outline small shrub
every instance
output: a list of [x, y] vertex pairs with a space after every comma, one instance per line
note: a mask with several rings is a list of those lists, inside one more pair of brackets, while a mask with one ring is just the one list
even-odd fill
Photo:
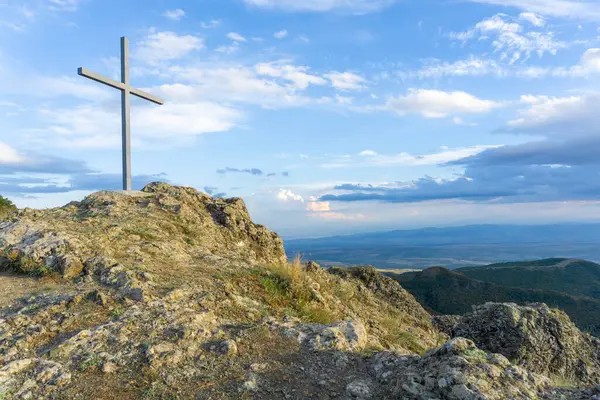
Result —
[[114, 308], [116, 309], [111, 310], [109, 314], [112, 319], [117, 319], [123, 315], [125, 311], [125, 309], [121, 307]]
[[41, 265], [43, 266], [39, 266], [33, 270], [32, 275], [37, 276], [46, 276], [51, 274], [55, 271], [52, 268], [46, 265]]
[[1, 196], [0, 197], [0, 220], [7, 218], [11, 214], [16, 210], [16, 208], [14, 204], [9, 200]]
[[93, 354], [86, 358], [81, 365], [81, 370], [84, 371], [88, 370], [88, 369], [92, 368], [96, 369], [99, 368], [102, 363], [102, 359], [97, 355]]
[[291, 290], [290, 292], [291, 287], [290, 282], [286, 280], [279, 276], [264, 276], [259, 279], [267, 295], [267, 301], [271, 304], [275, 306], [282, 306], [285, 302], [290, 300]]

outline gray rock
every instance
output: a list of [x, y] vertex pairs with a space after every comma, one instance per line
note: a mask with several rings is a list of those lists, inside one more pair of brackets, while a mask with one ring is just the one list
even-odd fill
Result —
[[552, 310], [544, 304], [531, 304], [527, 306], [519, 306], [515, 304], [488, 303], [484, 305], [474, 307], [472, 312], [462, 317], [452, 330], [455, 337], [465, 337], [474, 341], [478, 347], [488, 352], [501, 354], [512, 362], [525, 367], [530, 371], [546, 375], [554, 375], [561, 376], [571, 382], [590, 385], [600, 382], [600, 347], [594, 338], [581, 332], [570, 320], [566, 314], [557, 310]]
[[225, 340], [220, 343], [217, 350], [222, 354], [227, 355], [236, 355], [238, 351], [237, 345], [235, 341], [231, 340]]
[[369, 399], [373, 397], [371, 389], [369, 385], [366, 381], [361, 380], [357, 380], [350, 383], [346, 386], [346, 393], [353, 398], [362, 399]]

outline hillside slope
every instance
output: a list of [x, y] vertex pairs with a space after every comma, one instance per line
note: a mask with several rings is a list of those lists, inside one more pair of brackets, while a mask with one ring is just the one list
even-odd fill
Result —
[[[214, 199], [191, 189], [156, 183], [139, 193], [100, 192], [61, 208], [46, 210], [20, 210], [0, 224], [0, 293], [0, 399], [376, 399], [380, 398], [425, 399], [556, 399], [567, 398], [587, 399], [598, 394], [596, 389], [566, 389], [541, 372], [530, 371], [494, 351], [480, 349], [472, 339], [450, 338], [432, 325], [431, 317], [401, 285], [370, 267], [327, 271], [314, 263], [286, 262], [281, 238], [264, 227], [253, 223], [241, 199]], [[568, 376], [575, 376], [581, 354], [561, 353]], [[549, 335], [556, 329], [572, 329], [567, 320], [555, 320], [555, 326], [539, 325], [539, 335]], [[592, 355], [600, 346], [591, 341], [586, 351]], [[593, 382], [581, 379], [577, 385], [588, 386]]]
[[550, 290], [562, 292], [575, 296], [587, 296], [600, 299], [600, 265], [589, 261], [572, 259], [545, 259], [543, 260], [495, 264], [473, 268], [462, 268], [455, 270], [475, 279], [495, 283], [506, 286], [533, 289]]
[[[546, 303], [551, 307], [560, 309], [567, 313], [580, 329], [600, 335], [600, 300], [586, 297], [577, 297], [556, 291], [528, 289], [504, 286], [471, 278], [462, 271], [451, 271], [444, 268], [435, 267], [419, 272], [412, 272], [399, 275], [390, 273], [386, 274], [397, 281], [418, 299], [420, 303], [433, 312], [450, 315], [467, 313], [471, 310], [472, 306], [489, 302], [505, 302], [521, 304], [532, 303]], [[477, 268], [468, 271], [477, 273]], [[514, 281], [519, 279], [513, 276]]]

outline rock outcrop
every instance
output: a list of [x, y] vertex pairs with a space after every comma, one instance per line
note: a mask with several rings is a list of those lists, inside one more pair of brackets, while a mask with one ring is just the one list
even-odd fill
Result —
[[582, 332], [573, 324], [565, 313], [551, 309], [544, 304], [532, 304], [524, 306], [508, 303], [488, 303], [483, 305], [474, 307], [472, 312], [453, 321], [454, 325], [448, 330], [451, 336], [469, 338], [482, 350], [502, 354], [513, 362], [530, 371], [548, 376], [560, 377], [566, 381], [574, 384], [593, 385], [600, 383], [600, 340]]
[[379, 296], [386, 299], [408, 314], [410, 314], [420, 319], [426, 318], [428, 314], [409, 292], [402, 288], [400, 284], [391, 278], [380, 273], [372, 266], [343, 268], [335, 267], [328, 270], [330, 274], [346, 279], [352, 278], [358, 280], [363, 287], [374, 292]]
[[226, 199], [216, 199], [190, 188], [172, 186], [162, 183], [154, 183], [145, 187], [142, 192], [101, 192], [90, 195], [81, 202], [73, 202], [64, 207], [42, 211], [27, 209], [19, 211], [8, 221], [0, 222], [0, 270], [11, 270], [39, 275], [58, 273], [69, 280], [84, 272], [90, 273], [85, 266], [105, 264], [105, 270], [119, 264], [125, 269], [135, 269], [148, 271], [168, 265], [175, 271], [180, 264], [192, 263], [193, 259], [218, 257], [241, 261], [252, 264], [263, 263], [286, 263], [282, 240], [263, 226], [253, 223], [243, 202], [240, 198]]
[[[565, 315], [539, 304], [524, 308], [509, 304], [488, 304], [463, 317], [436, 317], [432, 325], [431, 316], [399, 283], [368, 267], [322, 269], [317, 263], [287, 263], [281, 238], [251, 221], [242, 199], [215, 199], [191, 189], [157, 183], [147, 186], [142, 193], [100, 192], [64, 207], [48, 210], [19, 210], [0, 225], [0, 292], [3, 297], [0, 309], [0, 399], [134, 399], [145, 398], [246, 399], [377, 399], [381, 398], [478, 400], [491, 399], [590, 399], [597, 395], [598, 371], [597, 340], [576, 330]], [[556, 374], [573, 384], [590, 386], [580, 390], [556, 387]], [[17, 280], [27, 280], [26, 290], [14, 285]]]
[[381, 386], [382, 398], [400, 398], [409, 400], [428, 399], [441, 399], [472, 400], [537, 399], [540, 393], [548, 389], [550, 385], [549, 378], [529, 372], [522, 368], [511, 364], [505, 357], [499, 354], [489, 354], [477, 348], [471, 340], [461, 338], [451, 340], [441, 347], [429, 352], [422, 357], [399, 356], [385, 352], [374, 355], [372, 363], [372, 370], [378, 382]]

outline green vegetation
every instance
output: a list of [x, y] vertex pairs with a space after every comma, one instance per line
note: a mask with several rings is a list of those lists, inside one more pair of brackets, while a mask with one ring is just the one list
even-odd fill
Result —
[[574, 296], [586, 296], [600, 299], [600, 265], [592, 262], [580, 260], [556, 259], [557, 258], [526, 262], [495, 264], [483, 267], [469, 268], [463, 268], [455, 270], [473, 279], [495, 283], [505, 286], [529, 289], [551, 290], [565, 293]]
[[92, 368], [95, 369], [99, 368], [102, 363], [102, 359], [97, 355], [93, 354], [89, 356], [89, 357], [85, 359], [81, 365], [81, 366], [80, 370], [85, 371]]
[[109, 316], [113, 319], [117, 319], [123, 315], [125, 311], [126, 310], [122, 307], [118, 307], [110, 311]]
[[464, 351], [464, 355], [468, 361], [475, 363], [482, 364], [486, 364], [488, 360], [487, 353], [479, 349], [468, 349]]
[[264, 291], [265, 301], [272, 307], [283, 311], [286, 315], [298, 317], [307, 321], [329, 324], [335, 321], [340, 317], [339, 313], [329, 310], [316, 301], [315, 295], [315, 291], [311, 289], [311, 283], [306, 274], [302, 269], [299, 260], [291, 264], [280, 266], [272, 266], [265, 270], [254, 270], [253, 273], [257, 275]]
[[15, 205], [9, 200], [0, 195], [0, 220], [2, 220], [8, 218], [16, 209]]
[[54, 272], [54, 270], [45, 264], [41, 264], [32, 258], [27, 256], [22, 256], [17, 250], [5, 250], [0, 253], [0, 270], [9, 271], [28, 274], [34, 276], [39, 276], [39, 277], [48, 275]]
[[551, 384], [552, 386], [557, 388], [570, 389], [574, 389], [578, 387], [578, 385], [565, 377], [560, 375], [552, 375], [550, 376]]
[[[398, 281], [402, 286], [413, 294], [424, 307], [435, 313], [454, 315], [459, 314], [464, 314], [470, 311], [472, 306], [489, 302], [510, 302], [521, 304], [538, 302], [545, 303], [550, 307], [559, 309], [565, 312], [581, 330], [587, 331], [597, 336], [600, 332], [600, 300], [589, 297], [578, 297], [556, 291], [503, 286], [498, 284], [474, 279], [461, 272], [452, 271], [442, 268], [431, 268], [421, 272], [398, 275], [388, 273], [387, 275]], [[513, 280], [519, 280], [519, 274], [514, 271]]]

